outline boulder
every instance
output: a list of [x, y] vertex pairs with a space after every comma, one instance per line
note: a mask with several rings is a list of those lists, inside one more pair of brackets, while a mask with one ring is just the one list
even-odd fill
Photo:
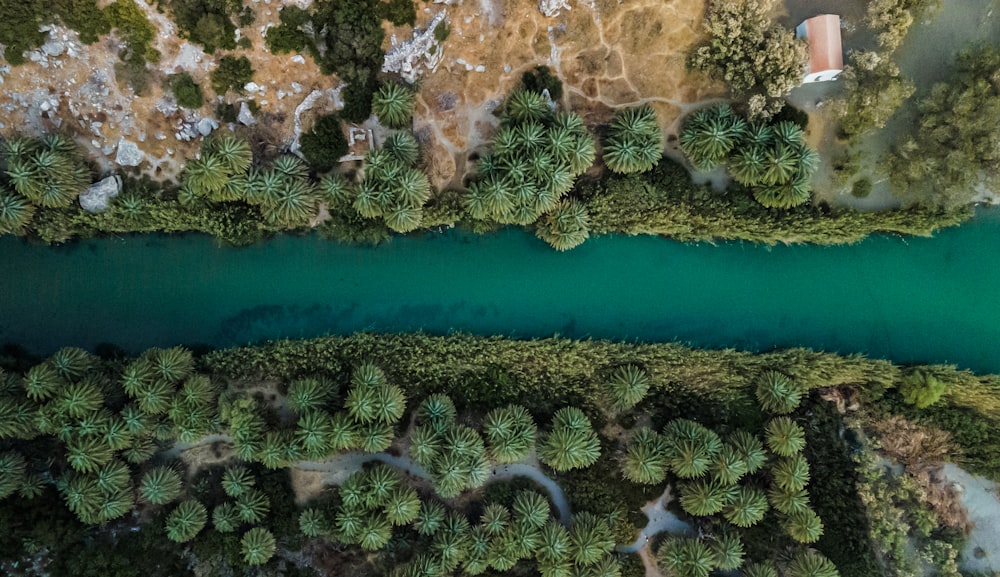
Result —
[[547, 17], [559, 16], [561, 10], [572, 10], [568, 0], [539, 0], [539, 7], [540, 12]]
[[120, 177], [115, 174], [104, 179], [89, 186], [79, 197], [79, 201], [82, 209], [86, 211], [94, 213], [106, 210], [110, 200], [115, 197], [121, 192], [122, 186], [122, 181]]
[[197, 129], [199, 133], [203, 136], [209, 136], [211, 132], [219, 127], [219, 123], [211, 118], [202, 118], [197, 124]]
[[139, 148], [136, 143], [127, 140], [122, 136], [118, 142], [115, 163], [121, 166], [138, 166], [144, 159], [144, 154]]
[[256, 121], [247, 103], [244, 100], [241, 104], [237, 119], [239, 123], [248, 126], [255, 125]]

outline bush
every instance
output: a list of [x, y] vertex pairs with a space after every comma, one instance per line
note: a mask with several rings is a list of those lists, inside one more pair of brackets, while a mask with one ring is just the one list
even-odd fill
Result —
[[900, 393], [906, 402], [915, 406], [919, 409], [927, 408], [939, 401], [946, 388], [946, 384], [933, 375], [926, 371], [917, 369], [904, 377], [900, 385]]
[[200, 87], [188, 73], [184, 72], [168, 77], [168, 84], [180, 106], [185, 108], [192, 109], [200, 108], [203, 104], [203, 95]]
[[553, 76], [548, 66], [536, 66], [535, 68], [522, 74], [522, 82], [524, 89], [535, 92], [540, 94], [547, 89], [552, 100], [559, 101], [562, 97], [563, 92], [561, 80], [557, 76]]
[[268, 49], [274, 54], [302, 52], [312, 45], [309, 36], [303, 31], [303, 27], [310, 23], [311, 17], [308, 11], [296, 6], [285, 6], [279, 14], [280, 25], [267, 29], [266, 40]]
[[439, 43], [445, 42], [450, 35], [451, 29], [450, 25], [446, 22], [442, 22], [434, 29], [434, 34], [435, 40]]
[[202, 45], [207, 53], [212, 54], [218, 49], [236, 49], [235, 28], [232, 17], [239, 9], [242, 3], [234, 0], [169, 0], [173, 19], [177, 23], [181, 36]]
[[382, 19], [387, 20], [396, 25], [407, 25], [414, 26], [416, 18], [416, 12], [414, 0], [388, 0], [380, 3], [379, 8], [379, 14]]
[[864, 198], [868, 197], [872, 189], [872, 183], [870, 179], [866, 178], [861, 178], [853, 183], [851, 194], [856, 198]]
[[228, 55], [221, 58], [216, 69], [211, 72], [211, 80], [213, 88], [217, 94], [222, 95], [230, 90], [240, 93], [244, 93], [244, 85], [252, 81], [254, 72], [249, 60], [244, 55], [238, 58]]
[[339, 119], [334, 113], [320, 117], [309, 131], [303, 134], [300, 139], [301, 151], [312, 168], [319, 172], [327, 172], [336, 166], [340, 157], [344, 156], [348, 150], [348, 144]]

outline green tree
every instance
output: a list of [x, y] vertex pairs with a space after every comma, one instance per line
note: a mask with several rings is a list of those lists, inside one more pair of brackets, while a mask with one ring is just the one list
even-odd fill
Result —
[[270, 500], [264, 492], [256, 489], [252, 489], [237, 496], [235, 500], [235, 504], [240, 520], [245, 523], [254, 524], [261, 522], [266, 516], [270, 510]]
[[745, 577], [778, 577], [778, 573], [773, 563], [769, 561], [765, 561], [761, 562], [757, 562], [749, 563], [744, 566], [742, 575]]
[[382, 123], [391, 128], [402, 128], [410, 123], [416, 98], [415, 93], [401, 84], [393, 82], [389, 82], [381, 85], [372, 98], [372, 110]]
[[747, 469], [747, 473], [752, 474], [761, 469], [767, 461], [767, 455], [762, 444], [758, 438], [749, 432], [738, 430], [733, 433], [728, 439], [728, 443], [736, 450], [746, 465]]
[[666, 568], [674, 575], [678, 577], [707, 577], [715, 566], [715, 556], [709, 547], [701, 540], [696, 538], [671, 536], [664, 541], [657, 553], [657, 558], [661, 566]]
[[445, 518], [445, 509], [439, 502], [430, 500], [421, 502], [419, 513], [413, 523], [414, 527], [419, 534], [425, 536], [432, 535], [437, 532], [443, 523]]
[[166, 521], [166, 531], [169, 539], [179, 543], [190, 541], [198, 534], [205, 525], [207, 520], [207, 511], [202, 504], [194, 500], [187, 500], [182, 502], [171, 512]]
[[[426, 397], [421, 402], [418, 409], [418, 417], [422, 420], [429, 421], [436, 433], [443, 433], [447, 426], [454, 422], [457, 412], [454, 404], [449, 396], [441, 394], [433, 394]], [[490, 412], [487, 416], [485, 422], [490, 423]]]
[[[810, 476], [808, 464], [801, 454], [794, 454], [793, 456], [780, 459], [773, 468], [772, 472], [775, 484], [782, 489], [786, 491], [797, 491], [802, 489], [808, 484]], [[776, 504], [774, 507], [780, 509]]]
[[145, 474], [139, 486], [139, 493], [143, 500], [156, 505], [164, 505], [174, 500], [181, 494], [182, 484], [180, 476], [176, 471], [168, 467], [161, 466], [152, 469]]
[[774, 417], [766, 426], [766, 440], [769, 450], [780, 456], [787, 457], [801, 453], [805, 445], [805, 435], [803, 429], [789, 417]]
[[659, 484], [665, 479], [668, 465], [666, 451], [666, 445], [662, 437], [646, 426], [637, 431], [627, 449], [623, 464], [623, 473], [626, 479], [636, 483], [647, 484]]
[[485, 417], [483, 427], [490, 455], [494, 460], [500, 463], [513, 463], [526, 457], [534, 447], [537, 433], [537, 428], [530, 414], [522, 405], [509, 405], [508, 406], [492, 410]]
[[359, 535], [359, 545], [366, 551], [375, 551], [384, 547], [391, 537], [391, 526], [389, 520], [380, 515], [368, 515], [364, 520], [361, 527]]
[[572, 548], [574, 561], [577, 565], [586, 566], [595, 564], [605, 555], [611, 552], [615, 543], [611, 528], [606, 519], [587, 512], [582, 512], [573, 516], [573, 521], [569, 531], [569, 535]]
[[608, 388], [613, 406], [618, 410], [626, 410], [632, 408], [644, 398], [650, 387], [650, 380], [645, 371], [638, 367], [630, 364], [618, 368], [611, 377]]
[[152, 349], [146, 353], [150, 358], [154, 372], [159, 378], [171, 383], [179, 383], [191, 375], [194, 369], [194, 361], [190, 351], [182, 347], [174, 347], [166, 349]]
[[31, 400], [37, 402], [43, 402], [52, 398], [65, 384], [62, 378], [52, 365], [45, 363], [34, 366], [25, 373], [22, 383], [26, 396]]
[[0, 499], [8, 497], [20, 489], [25, 478], [26, 470], [26, 462], [21, 454], [13, 452], [0, 453]]
[[680, 139], [681, 149], [697, 170], [708, 171], [723, 163], [745, 137], [747, 130], [747, 124], [745, 120], [733, 112], [729, 105], [720, 105], [698, 110], [686, 120]]
[[233, 497], [238, 497], [250, 491], [255, 486], [255, 481], [251, 473], [245, 467], [239, 466], [228, 466], [224, 472], [221, 483], [226, 495]]
[[688, 479], [700, 477], [708, 471], [714, 459], [722, 449], [722, 442], [716, 433], [695, 422], [684, 419], [674, 419], [665, 426], [664, 433], [664, 439], [666, 444], [668, 463], [675, 474], [682, 478]]
[[34, 216], [35, 208], [27, 199], [13, 192], [0, 188], [0, 234], [24, 235]]
[[302, 415], [299, 419], [295, 435], [296, 441], [302, 448], [309, 458], [323, 458], [331, 451], [331, 436], [333, 432], [333, 417], [327, 413], [320, 411], [314, 411]]
[[324, 172], [331, 170], [338, 165], [339, 159], [348, 153], [348, 144], [339, 117], [334, 114], [327, 114], [317, 118], [311, 129], [300, 136], [300, 150], [311, 167], [317, 171]]
[[575, 199], [561, 201], [552, 211], [547, 213], [537, 222], [536, 235], [557, 250], [562, 251], [569, 250], [576, 247], [585, 242], [589, 235], [590, 218], [584, 205]]
[[213, 88], [218, 95], [223, 95], [230, 90], [237, 93], [244, 93], [244, 86], [253, 80], [254, 71], [250, 60], [244, 56], [236, 57], [227, 55], [220, 58], [217, 67], [209, 74]]
[[167, 83], [175, 98], [179, 106], [190, 109], [200, 109], [204, 102], [201, 88], [193, 78], [187, 72], [182, 72], [177, 74], [171, 75], [167, 78]]
[[637, 107], [624, 109], [615, 114], [609, 129], [609, 135], [604, 147], [603, 161], [613, 172], [629, 174], [648, 171], [659, 162], [663, 152], [663, 139], [655, 112], [648, 104]]
[[588, 467], [598, 460], [601, 452], [600, 444], [588, 418], [576, 407], [566, 407], [557, 411], [554, 416], [551, 430], [544, 438], [538, 452], [541, 461], [558, 471], [566, 471], [571, 469]]
[[212, 516], [213, 526], [215, 530], [221, 533], [230, 533], [236, 531], [240, 525], [239, 513], [235, 504], [229, 502], [225, 502], [215, 507]]
[[241, 551], [243, 559], [248, 565], [253, 566], [262, 565], [272, 558], [276, 550], [276, 544], [275, 539], [272, 533], [266, 529], [257, 527], [251, 529], [244, 534], [241, 540]]
[[788, 516], [786, 523], [786, 529], [792, 538], [801, 543], [814, 543], [823, 535], [823, 525], [821, 520], [817, 514], [810, 508], [805, 508], [804, 510], [798, 511]]
[[510, 520], [510, 513], [508, 509], [502, 505], [497, 503], [490, 503], [485, 506], [480, 519], [480, 524], [488, 536], [493, 536], [501, 534], [509, 526]]
[[307, 508], [300, 513], [299, 520], [300, 531], [308, 537], [317, 537], [327, 533], [329, 524], [326, 514], [322, 510], [315, 508]]
[[74, 382], [85, 376], [94, 367], [94, 360], [92, 356], [84, 350], [77, 347], [63, 347], [54, 353], [47, 361], [56, 369], [62, 378], [68, 381]]
[[384, 505], [384, 511], [386, 516], [393, 525], [398, 526], [408, 524], [415, 520], [419, 513], [421, 501], [415, 491], [409, 488], [401, 487], [397, 487], [388, 498]]
[[748, 472], [746, 463], [738, 450], [730, 445], [725, 444], [713, 461], [710, 470], [713, 476], [722, 483], [727, 485], [731, 485], [735, 484]]
[[[807, 510], [809, 505], [808, 494], [804, 489], [785, 489], [777, 485], [773, 485], [768, 492], [768, 498], [771, 505], [777, 510], [785, 514], [789, 515], [801, 512]], [[799, 481], [793, 481], [792, 486], [796, 486]]]
[[775, 371], [766, 371], [758, 380], [755, 392], [758, 402], [764, 410], [777, 414], [788, 414], [797, 408], [801, 401], [803, 391], [799, 385], [789, 377]]
[[790, 577], [839, 577], [839, 573], [834, 565], [827, 558], [820, 554], [813, 551], [806, 551], [795, 556], [788, 566], [788, 573]]
[[735, 493], [730, 501], [723, 509], [723, 514], [727, 521], [738, 527], [745, 528], [751, 527], [762, 520], [768, 509], [768, 504], [765, 494], [760, 490], [752, 487], [742, 486]]
[[743, 544], [738, 534], [732, 531], [725, 531], [710, 542], [709, 546], [714, 556], [714, 565], [719, 569], [723, 571], [732, 571], [742, 566], [744, 558], [745, 552]]
[[739, 490], [731, 485], [726, 485], [714, 479], [698, 479], [682, 484], [680, 490], [680, 502], [685, 511], [692, 515], [705, 516], [721, 512], [725, 506], [732, 502]]
[[513, 517], [515, 523], [523, 523], [531, 527], [538, 529], [542, 528], [548, 521], [550, 513], [549, 504], [545, 497], [533, 491], [521, 491], [515, 498], [513, 504]]
[[919, 369], [915, 369], [902, 378], [899, 387], [900, 393], [906, 403], [914, 405], [919, 409], [924, 409], [938, 402], [947, 388], [947, 384], [928, 371]]

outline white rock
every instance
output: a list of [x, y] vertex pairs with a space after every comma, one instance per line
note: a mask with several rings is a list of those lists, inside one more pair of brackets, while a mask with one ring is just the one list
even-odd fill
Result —
[[136, 144], [121, 137], [118, 142], [115, 163], [121, 166], [137, 166], [144, 160], [144, 153], [140, 150]]
[[244, 100], [241, 104], [239, 112], [237, 119], [239, 123], [248, 126], [255, 125], [256, 121], [247, 103]]
[[209, 136], [211, 132], [219, 127], [219, 123], [211, 118], [202, 118], [197, 124], [197, 129], [199, 133], [203, 136]]
[[56, 41], [54, 42], [48, 42], [42, 46], [42, 50], [49, 56], [58, 56], [64, 53], [66, 47], [64, 43]]
[[302, 86], [301, 84], [296, 82], [292, 82], [291, 85], [292, 90], [297, 94], [301, 93], [302, 91]]
[[446, 13], [442, 11], [435, 16], [424, 30], [414, 30], [413, 37], [409, 40], [393, 46], [385, 55], [382, 70], [386, 72], [392, 72], [399, 73], [407, 82], [414, 83], [424, 68], [429, 71], [435, 70], [442, 60], [444, 52], [434, 36], [434, 29], [445, 20]]
[[156, 140], [157, 140], [161, 141], [166, 139], [167, 137], [166, 135], [161, 133], [156, 133], [155, 136]]
[[303, 56], [299, 55], [295, 55], [291, 57], [291, 61], [295, 63], [301, 64], [305, 64], [305, 59]]
[[277, 99], [280, 100], [284, 99], [284, 98], [286, 95], [285, 91], [279, 90], [277, 92]]
[[478, 65], [473, 69], [477, 72], [481, 73], [486, 71], [486, 67], [483, 65]]
[[91, 185], [83, 192], [79, 195], [79, 201], [82, 209], [89, 212], [103, 212], [107, 208], [109, 201], [120, 193], [122, 188], [122, 180], [118, 175], [113, 175]]
[[547, 17], [559, 16], [561, 10], [571, 10], [569, 0], [539, 0], [538, 9]]
[[244, 89], [248, 92], [256, 92], [262, 89], [261, 88], [260, 86], [254, 82], [250, 82], [244, 85]]

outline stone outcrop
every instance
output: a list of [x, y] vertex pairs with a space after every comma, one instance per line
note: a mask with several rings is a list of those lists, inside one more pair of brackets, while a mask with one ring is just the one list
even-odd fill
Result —
[[83, 210], [94, 213], [106, 210], [111, 199], [115, 197], [121, 192], [122, 186], [122, 180], [118, 175], [113, 175], [89, 186], [79, 197], [79, 202]]
[[145, 155], [138, 147], [136, 143], [127, 140], [122, 136], [118, 142], [115, 163], [119, 165], [128, 167], [137, 166], [143, 161]]
[[572, 10], [568, 0], [539, 0], [539, 5], [538, 7], [542, 14], [548, 17], [558, 16], [562, 10]]
[[412, 84], [425, 71], [434, 71], [443, 59], [443, 51], [434, 35], [435, 28], [445, 20], [446, 13], [442, 11], [436, 14], [425, 29], [415, 30], [411, 39], [405, 42], [398, 43], [394, 35], [392, 39], [392, 47], [385, 55], [382, 71], [398, 73], [403, 79]]

